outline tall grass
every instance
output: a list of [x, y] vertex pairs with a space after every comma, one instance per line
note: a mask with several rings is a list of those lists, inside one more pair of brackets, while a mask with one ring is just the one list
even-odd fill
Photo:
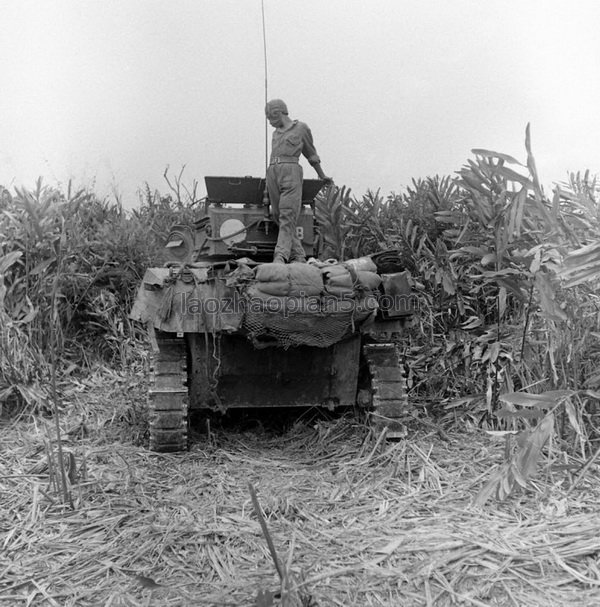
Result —
[[[504, 153], [473, 149], [473, 156], [454, 178], [432, 178], [416, 181], [405, 193], [384, 198], [372, 193], [361, 200], [344, 195], [336, 215], [326, 225], [335, 234], [322, 237], [338, 244], [338, 251], [368, 252], [385, 247], [400, 248], [420, 292], [420, 313], [411, 331], [407, 361], [412, 403], [425, 402], [429, 411], [453, 420], [466, 420], [492, 430], [519, 430], [524, 436], [530, 460], [517, 452], [522, 471], [532, 469], [532, 458], [539, 456], [540, 431], [548, 441], [548, 428], [557, 429], [584, 458], [597, 448], [600, 394], [600, 297], [597, 290], [600, 274], [600, 193], [597, 181], [587, 173], [571, 174], [566, 182], [556, 186], [550, 196], [543, 189], [534, 160], [528, 126], [525, 139], [525, 157], [522, 162]], [[342, 192], [317, 200], [318, 215], [327, 217]], [[508, 485], [517, 483], [514, 473]]]
[[[43, 405], [48, 396], [44, 387], [48, 385], [49, 361], [57, 351], [63, 373], [90, 367], [99, 361], [125, 367], [135, 361], [137, 353], [138, 328], [129, 321], [128, 316], [136, 290], [147, 267], [162, 263], [161, 250], [170, 226], [192, 215], [191, 204], [152, 192], [148, 187], [141, 197], [139, 208], [127, 214], [119, 203], [99, 199], [90, 191], [72, 189], [70, 183], [65, 192], [44, 185], [40, 178], [33, 189], [17, 188], [13, 194], [2, 187], [0, 194], [0, 320], [2, 325], [0, 359], [0, 406], [11, 409], [27, 404], [33, 406]], [[55, 333], [51, 342], [52, 297], [56, 299]]]
[[[412, 400], [431, 414], [492, 429], [525, 432], [539, 446], [535, 428], [543, 428], [547, 440], [550, 414], [553, 428], [586, 458], [600, 440], [597, 409], [600, 402], [600, 297], [596, 292], [600, 271], [600, 195], [598, 182], [587, 173], [572, 174], [548, 195], [541, 185], [527, 128], [524, 160], [490, 150], [476, 150], [456, 176], [416, 179], [405, 192], [384, 197], [376, 190], [356, 199], [347, 188], [330, 188], [315, 201], [323, 255], [344, 259], [391, 248], [399, 249], [415, 280], [421, 306], [406, 343], [408, 376]], [[135, 360], [137, 329], [127, 320], [135, 292], [147, 267], [162, 263], [160, 251], [171, 224], [193, 222], [197, 190], [182, 188], [180, 176], [167, 182], [172, 194], [164, 197], [146, 187], [137, 209], [128, 213], [117, 203], [98, 199], [91, 191], [49, 188], [40, 179], [33, 190], [0, 191], [0, 320], [2, 324], [0, 363], [0, 404], [7, 408], [43, 402], [50, 347], [58, 348], [63, 372], [92, 366], [97, 359], [125, 367]], [[50, 301], [54, 288], [59, 312], [53, 346], [50, 342]]]

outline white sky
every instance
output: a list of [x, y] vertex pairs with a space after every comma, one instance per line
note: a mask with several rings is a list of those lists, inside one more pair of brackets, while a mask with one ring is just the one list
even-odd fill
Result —
[[[566, 178], [567, 172], [587, 169], [600, 174], [600, 3], [596, 0], [370, 0], [265, 0], [270, 96], [286, 99], [291, 115], [310, 124], [326, 173], [361, 196], [368, 188], [399, 192], [414, 178], [454, 173], [468, 160], [471, 148], [484, 147], [525, 159], [524, 138], [526, 124], [531, 121], [533, 148], [541, 178], [547, 187]], [[263, 44], [260, 0], [0, 0], [0, 185], [31, 187], [40, 174], [51, 185], [73, 178], [76, 185], [94, 185], [101, 196], [116, 189], [128, 205], [137, 203], [136, 191], [146, 181], [166, 192], [162, 175], [167, 164], [175, 173], [185, 164], [184, 182], [207, 175], [263, 175], [265, 150]], [[305, 177], [315, 177], [313, 170], [305, 164]]]

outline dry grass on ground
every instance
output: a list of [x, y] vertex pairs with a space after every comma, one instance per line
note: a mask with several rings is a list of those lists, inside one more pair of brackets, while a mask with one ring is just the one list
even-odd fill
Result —
[[290, 573], [291, 592], [287, 605], [336, 606], [427, 606], [450, 605], [503, 606], [600, 605], [600, 527], [597, 468], [591, 469], [585, 481], [567, 497], [568, 478], [560, 471], [539, 482], [537, 491], [478, 509], [469, 505], [491, 466], [502, 458], [502, 447], [477, 430], [452, 432], [447, 442], [428, 430], [418, 429], [404, 442], [381, 443], [352, 418], [296, 424], [287, 432], [249, 431], [219, 431], [196, 443], [189, 454], [159, 455], [144, 449], [143, 394], [141, 378], [118, 377], [105, 373], [82, 383], [73, 382], [64, 393], [66, 448], [74, 455], [78, 476], [72, 487], [73, 509], [62, 505], [59, 492], [49, 482], [47, 449], [50, 420], [3, 420], [0, 426], [0, 606], [256, 606], [258, 591], [279, 591], [280, 583], [250, 498], [248, 482], [254, 485], [284, 569]]

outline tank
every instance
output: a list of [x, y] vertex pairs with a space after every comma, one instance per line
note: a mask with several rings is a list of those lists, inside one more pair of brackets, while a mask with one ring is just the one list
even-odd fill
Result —
[[163, 453], [188, 449], [190, 415], [193, 411], [226, 413], [230, 408], [285, 407], [345, 407], [358, 405], [368, 410], [371, 423], [391, 437], [402, 435], [409, 406], [399, 346], [403, 328], [417, 307], [410, 289], [410, 276], [396, 250], [347, 261], [319, 260], [318, 230], [314, 210], [315, 198], [324, 184], [318, 180], [303, 181], [303, 207], [297, 226], [309, 263], [271, 264], [278, 230], [270, 216], [264, 179], [249, 177], [206, 177], [207, 198], [200, 216], [190, 225], [173, 225], [165, 245], [165, 266], [147, 269], [129, 317], [146, 325], [152, 351], [148, 401], [150, 448]]

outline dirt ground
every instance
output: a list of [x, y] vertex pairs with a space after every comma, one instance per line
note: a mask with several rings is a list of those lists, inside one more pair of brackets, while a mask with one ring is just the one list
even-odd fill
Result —
[[[477, 508], [471, 503], [493, 466], [503, 461], [503, 445], [482, 431], [468, 426], [449, 429], [443, 439], [428, 426], [415, 425], [404, 441], [384, 442], [351, 414], [326, 420], [306, 413], [274, 428], [265, 418], [233, 427], [212, 429], [209, 437], [195, 434], [191, 451], [183, 454], [156, 454], [145, 449], [144, 377], [119, 375], [105, 370], [64, 386], [61, 422], [67, 461], [71, 461], [70, 500], [65, 504], [56, 481], [53, 420], [42, 415], [0, 420], [0, 606], [250, 606], [286, 605], [322, 606], [547, 606], [600, 604], [600, 533], [598, 469], [593, 467], [584, 481], [569, 494], [571, 460], [537, 481], [533, 490]], [[250, 496], [249, 482], [254, 486], [290, 592], [282, 601], [279, 595], [281, 584]]]

